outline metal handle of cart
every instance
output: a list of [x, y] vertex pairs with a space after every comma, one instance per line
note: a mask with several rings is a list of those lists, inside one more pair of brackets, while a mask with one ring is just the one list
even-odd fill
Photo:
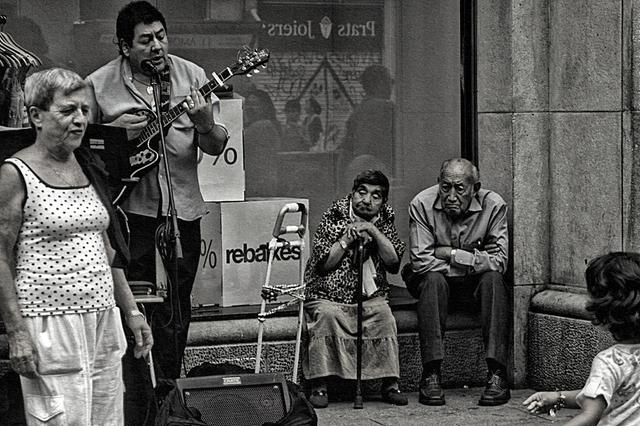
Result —
[[[273, 237], [268, 244], [269, 253], [267, 265], [267, 271], [264, 284], [261, 290], [262, 299], [260, 311], [258, 318], [259, 322], [255, 374], [260, 372], [261, 355], [265, 321], [270, 316], [296, 303], [299, 303], [297, 329], [295, 347], [294, 363], [292, 375], [292, 382], [297, 383], [297, 378], [299, 362], [303, 322], [304, 318], [304, 281], [303, 276], [304, 272], [303, 255], [305, 244], [303, 239], [308, 228], [308, 217], [306, 205], [299, 203], [290, 203], [283, 206], [279, 212], [272, 233]], [[298, 283], [291, 283], [271, 284], [271, 276], [275, 251], [283, 247], [300, 247], [299, 269], [298, 274], [299, 279]], [[292, 213], [300, 213], [300, 221], [298, 225], [289, 225], [283, 226], [285, 216]], [[289, 301], [282, 303], [267, 311], [266, 307], [267, 301], [275, 302], [280, 295], [287, 295], [292, 297]], [[289, 240], [283, 237], [289, 234], [296, 234], [298, 239]]]

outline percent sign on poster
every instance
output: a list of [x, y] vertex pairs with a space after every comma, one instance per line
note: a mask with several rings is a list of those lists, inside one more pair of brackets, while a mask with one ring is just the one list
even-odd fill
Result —
[[212, 246], [213, 240], [209, 239], [208, 241], [201, 239], [201, 251], [200, 251], [202, 262], [201, 266], [203, 270], [208, 268], [213, 269], [217, 266], [217, 257], [215, 251], [212, 250]]

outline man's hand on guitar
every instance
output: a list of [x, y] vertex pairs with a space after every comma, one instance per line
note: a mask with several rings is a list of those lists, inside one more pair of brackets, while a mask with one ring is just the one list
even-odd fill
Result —
[[127, 132], [127, 136], [129, 140], [134, 139], [144, 128], [148, 124], [148, 120], [147, 115], [143, 114], [139, 114], [125, 113], [120, 116], [109, 124], [110, 125], [126, 128]]
[[200, 133], [207, 133], [211, 131], [214, 124], [212, 112], [212, 104], [200, 92], [193, 84], [191, 87], [191, 93], [184, 101], [187, 108], [187, 114], [196, 127], [196, 130]]

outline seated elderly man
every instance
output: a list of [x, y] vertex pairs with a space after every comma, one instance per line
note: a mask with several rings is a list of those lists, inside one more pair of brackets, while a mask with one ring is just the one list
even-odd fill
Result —
[[[325, 212], [314, 236], [313, 249], [305, 271], [306, 293], [305, 314], [308, 336], [307, 356], [303, 358], [303, 369], [306, 378], [311, 380], [312, 386], [311, 402], [317, 409], [328, 406], [326, 377], [337, 376], [343, 379], [356, 379], [357, 291], [361, 291], [363, 299], [362, 379], [382, 379], [381, 396], [384, 401], [397, 405], [407, 405], [407, 399], [398, 388], [399, 360], [396, 323], [387, 302], [389, 287], [385, 271], [396, 273], [406, 245], [399, 240], [394, 223], [395, 213], [388, 204], [389, 181], [381, 171], [365, 170], [356, 177], [350, 194], [338, 200]], [[358, 267], [355, 257], [359, 238], [365, 241], [362, 281], [362, 290], [358, 288]]]
[[445, 161], [441, 167], [438, 184], [424, 190], [415, 196], [410, 204], [410, 264], [403, 269], [403, 277], [411, 294], [418, 299], [417, 310], [423, 371], [420, 386], [419, 402], [426, 405], [444, 405], [445, 399], [441, 384], [441, 364], [444, 356], [443, 341], [449, 307], [468, 304], [480, 312], [488, 370], [486, 386], [478, 404], [492, 406], [506, 403], [510, 397], [506, 374], [509, 328], [509, 292], [503, 277], [508, 261], [507, 205], [496, 192], [481, 189], [478, 169], [468, 160], [457, 158]]

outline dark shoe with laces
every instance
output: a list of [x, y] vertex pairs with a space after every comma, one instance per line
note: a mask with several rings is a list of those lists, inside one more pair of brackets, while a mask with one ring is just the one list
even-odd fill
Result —
[[432, 374], [423, 379], [420, 383], [419, 394], [419, 403], [432, 406], [439, 406], [445, 404], [444, 392], [441, 386], [440, 376], [436, 373], [432, 373]]
[[381, 396], [383, 401], [394, 405], [403, 406], [408, 404], [408, 400], [406, 396], [397, 388], [391, 387], [392, 388], [385, 389], [381, 391]]
[[326, 408], [329, 403], [328, 398], [328, 394], [326, 389], [313, 389], [309, 398], [309, 402], [313, 405], [314, 408]]
[[496, 406], [504, 404], [508, 402], [511, 397], [508, 383], [505, 377], [500, 371], [498, 371], [489, 374], [488, 381], [478, 403], [481, 406]]

